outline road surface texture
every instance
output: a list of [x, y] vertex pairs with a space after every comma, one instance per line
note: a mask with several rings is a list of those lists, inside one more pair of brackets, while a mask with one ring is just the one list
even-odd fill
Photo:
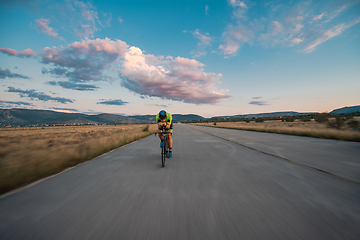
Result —
[[[356, 143], [232, 130], [209, 128], [179, 124], [174, 127], [174, 151], [173, 158], [167, 160], [165, 168], [161, 167], [159, 137], [151, 136], [113, 151], [62, 173], [0, 198], [0, 239], [155, 239], [327, 239], [360, 239], [360, 184], [356, 182], [359, 175], [359, 152], [360, 144]], [[325, 172], [319, 171], [323, 167]]]

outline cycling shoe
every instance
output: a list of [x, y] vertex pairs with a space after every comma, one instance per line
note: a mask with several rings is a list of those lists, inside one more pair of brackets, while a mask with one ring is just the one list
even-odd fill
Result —
[[168, 154], [168, 158], [172, 158], [172, 152], [169, 152]]
[[161, 140], [160, 147], [161, 149], [163, 146], [163, 142]]

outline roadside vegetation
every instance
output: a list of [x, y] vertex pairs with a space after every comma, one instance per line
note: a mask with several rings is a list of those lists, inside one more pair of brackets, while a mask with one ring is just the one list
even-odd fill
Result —
[[0, 128], [0, 194], [4, 193], [37, 180], [60, 172], [65, 169], [94, 158], [104, 153], [155, 133], [157, 128], [155, 124], [141, 124], [137, 125], [106, 125], [43, 127]]
[[213, 127], [234, 129], [252, 131], [274, 133], [321, 138], [360, 142], [360, 113], [354, 113], [352, 114], [323, 114], [307, 115], [267, 118], [257, 117], [259, 118], [245, 119], [216, 119], [197, 121], [192, 121], [187, 123], [198, 125]]

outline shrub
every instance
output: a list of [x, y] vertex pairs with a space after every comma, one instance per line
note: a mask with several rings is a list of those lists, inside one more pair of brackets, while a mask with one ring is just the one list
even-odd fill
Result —
[[351, 120], [355, 117], [354, 116], [348, 115], [344, 117], [346, 118], [344, 120], [346, 121]]
[[304, 122], [309, 122], [310, 121], [310, 117], [305, 115], [303, 116], [301, 116], [301, 121]]
[[215, 127], [216, 126], [216, 122], [214, 122]]
[[351, 128], [359, 128], [359, 121], [355, 120], [350, 120], [352, 121], [347, 122], [347, 125]]
[[338, 116], [336, 116], [335, 120], [328, 121], [328, 127], [333, 128], [340, 129], [343, 125], [344, 127], [344, 119], [342, 117]]
[[245, 120], [247, 124], [248, 123], [251, 121], [248, 119]]
[[141, 131], [146, 132], [150, 131], [149, 130], [149, 125], [148, 125]]
[[255, 119], [255, 122], [264, 122], [264, 118], [260, 117], [259, 117]]
[[287, 116], [286, 118], [285, 116], [285, 121], [288, 122], [294, 122], [295, 118], [294, 116]]
[[316, 114], [314, 117], [315, 121], [319, 122], [320, 123], [324, 123], [328, 121], [328, 116], [324, 114]]

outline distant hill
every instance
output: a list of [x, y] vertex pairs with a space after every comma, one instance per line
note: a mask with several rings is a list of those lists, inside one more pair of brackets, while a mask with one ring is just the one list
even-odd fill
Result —
[[214, 119], [229, 118], [252, 118], [265, 117], [269, 117], [286, 116], [304, 115], [306, 115], [313, 114], [317, 112], [307, 113], [303, 113], [291, 111], [287, 111], [289, 112], [276, 112], [268, 113], [250, 114], [239, 115], [227, 116], [220, 116], [210, 118], [216, 120]]
[[342, 113], [349, 113], [360, 112], [360, 105], [356, 106], [348, 107], [345, 107], [337, 109], [335, 109], [329, 113], [339, 114]]
[[[0, 109], [0, 126], [18, 126], [41, 125], [61, 125], [66, 124], [70, 125], [77, 124], [110, 124], [143, 123], [155, 123], [155, 119], [156, 115], [146, 115], [130, 116], [126, 116], [111, 114], [106, 114], [90, 115], [79, 113], [66, 113], [47, 110], [40, 110], [18, 109]], [[188, 120], [194, 120], [205, 119], [198, 115], [190, 114], [186, 115], [178, 114], [173, 114], [173, 121], [175, 122]]]
[[[112, 114], [106, 114], [90, 115], [79, 113], [66, 113], [47, 110], [14, 109], [0, 109], [0, 126], [19, 126], [42, 125], [48, 124], [49, 125], [62, 125], [66, 124], [70, 125], [77, 124], [122, 124], [155, 123], [155, 119], [156, 115], [143, 115], [127, 116]], [[318, 112], [303, 113], [291, 111], [287, 111], [285, 112], [274, 112], [268, 113], [250, 114], [227, 116], [218, 116], [210, 118], [212, 120], [228, 118], [248, 118], [269, 117], [286, 116], [303, 115], [314, 114]], [[194, 114], [173, 114], [173, 122], [177, 122], [197, 120], [205, 119], [204, 117]], [[335, 114], [344, 113], [360, 112], [360, 105], [358, 106], [346, 107], [335, 109], [331, 112]]]

